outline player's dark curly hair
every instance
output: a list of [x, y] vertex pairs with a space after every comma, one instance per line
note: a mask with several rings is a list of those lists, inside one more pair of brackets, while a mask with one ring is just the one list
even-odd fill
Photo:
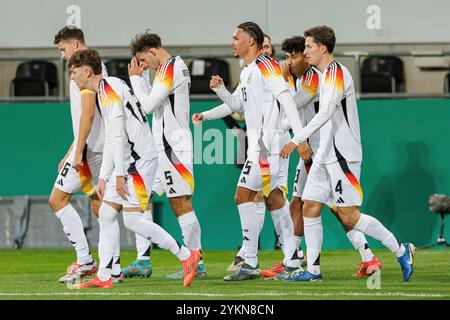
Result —
[[260, 27], [255, 23], [253, 22], [244, 22], [236, 27], [241, 29], [250, 35], [250, 37], [254, 39], [256, 43], [259, 50], [261, 50], [263, 45], [264, 39], [264, 34]]
[[313, 38], [315, 43], [318, 43], [326, 46], [329, 53], [332, 54], [335, 46], [336, 38], [333, 29], [327, 26], [323, 25], [324, 26], [319, 26], [313, 27], [305, 31], [304, 34], [305, 38], [307, 37], [311, 37]]
[[151, 33], [147, 31], [147, 32], [139, 34], [138, 34], [132, 39], [131, 44], [131, 51], [132, 55], [136, 55], [136, 53], [145, 51], [151, 48], [159, 48], [162, 46], [161, 39], [157, 34]]
[[75, 26], [66, 26], [59, 30], [58, 32], [54, 37], [54, 44], [56, 45], [62, 41], [69, 40], [77, 40], [81, 42], [83, 44], [85, 44], [84, 36], [83, 31], [79, 28]]
[[72, 68], [77, 68], [82, 66], [86, 66], [90, 67], [95, 75], [98, 75], [102, 73], [102, 65], [101, 58], [97, 50], [90, 49], [85, 49], [76, 52], [71, 58], [68, 63], [69, 70]]
[[293, 36], [293, 37], [286, 39], [282, 42], [282, 50], [287, 53], [303, 53], [305, 49], [305, 38], [301, 36]]

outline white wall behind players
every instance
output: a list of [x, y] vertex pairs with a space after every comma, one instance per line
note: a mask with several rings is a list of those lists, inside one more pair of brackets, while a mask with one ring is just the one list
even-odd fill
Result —
[[[149, 28], [162, 36], [165, 45], [181, 46], [200, 45], [229, 45], [234, 26], [245, 21], [255, 21], [271, 36], [277, 45], [286, 37], [302, 33], [304, 29], [314, 25], [325, 24], [334, 27], [340, 44], [377, 43], [450, 43], [450, 21], [448, 17], [450, 10], [450, 1], [444, 0], [347, 0], [334, 1], [276, 0], [179, 0], [164, 1], [144, 0], [121, 1], [103, 0], [24, 0], [7, 1], [2, 0], [0, 4], [0, 48], [34, 48], [52, 47], [53, 36], [58, 29], [65, 25], [69, 15], [66, 11], [69, 6], [76, 5], [81, 8], [81, 26], [85, 32], [89, 45], [99, 47], [127, 46], [132, 36]], [[380, 30], [371, 30], [367, 29], [367, 19], [371, 19], [366, 9], [372, 4], [380, 8]]]

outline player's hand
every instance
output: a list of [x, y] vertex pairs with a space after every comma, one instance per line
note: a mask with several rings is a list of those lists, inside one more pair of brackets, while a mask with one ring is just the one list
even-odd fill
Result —
[[285, 81], [289, 81], [289, 77], [291, 76], [290, 67], [288, 63], [287, 62], [283, 62], [285, 63], [281, 64], [282, 73], [285, 80]]
[[79, 171], [78, 170], [82, 169], [83, 165], [83, 154], [81, 153], [75, 153], [75, 155], [72, 161], [72, 166], [75, 170]]
[[144, 72], [144, 68], [142, 64], [139, 64], [137, 58], [135, 57], [133, 57], [128, 65], [128, 71], [129, 77], [136, 75], [138, 76], [142, 76]]
[[297, 148], [297, 151], [302, 160], [307, 161], [309, 161], [311, 158], [313, 154], [313, 152], [308, 142], [304, 141], [306, 142], [301, 143]]
[[203, 121], [204, 118], [202, 113], [196, 113], [192, 115], [192, 123], [196, 126], [201, 125]]
[[126, 201], [127, 201], [127, 196], [129, 196], [128, 190], [127, 190], [125, 178], [122, 176], [117, 176], [116, 179], [116, 190], [120, 197]]
[[99, 197], [101, 200], [103, 199], [105, 190], [106, 182], [105, 180], [100, 178], [96, 187], [96, 192]]
[[224, 83], [223, 79], [219, 76], [215, 75], [217, 76], [212, 76], [212, 77], [210, 81], [210, 88], [214, 91], [220, 87], [220, 86], [224, 85]]
[[280, 156], [283, 158], [287, 158], [291, 155], [293, 151], [297, 146], [296, 144], [291, 141], [282, 148], [280, 152]]

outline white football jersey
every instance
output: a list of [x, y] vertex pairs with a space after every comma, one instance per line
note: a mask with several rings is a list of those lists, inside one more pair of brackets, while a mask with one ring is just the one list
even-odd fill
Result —
[[247, 128], [248, 144], [248, 152], [258, 152], [262, 150], [266, 150], [272, 154], [278, 154], [283, 146], [284, 138], [284, 131], [281, 125], [282, 116], [281, 107], [277, 100], [277, 96], [284, 91], [289, 90], [288, 85], [284, 79], [279, 64], [273, 59], [265, 55], [260, 55], [256, 60], [245, 67], [242, 71], [240, 77], [240, 83], [234, 94], [238, 96], [242, 103]]
[[336, 105], [337, 107], [331, 118], [320, 130], [320, 136], [319, 149], [316, 157], [325, 164], [332, 163], [343, 158], [350, 162], [357, 162], [362, 161], [362, 152], [359, 121], [355, 91], [352, 77], [348, 69], [338, 62], [332, 61], [324, 71], [319, 91], [320, 99], [320, 108], [327, 106], [331, 103]]
[[[177, 151], [193, 152], [193, 146], [192, 136], [189, 125], [190, 119], [190, 104], [189, 95], [191, 79], [187, 66], [179, 56], [169, 58], [169, 59], [158, 67], [149, 97], [153, 101], [162, 101], [153, 111], [152, 128], [157, 149], [159, 151], [170, 149]], [[140, 102], [145, 103], [145, 99]], [[146, 110], [147, 105], [143, 107]]]
[[[98, 93], [98, 100], [101, 109], [105, 127], [105, 144], [111, 144], [115, 132], [115, 128], [111, 127], [111, 121], [113, 118], [122, 117], [124, 122], [124, 129], [127, 141], [124, 152], [125, 159], [124, 160], [125, 169], [129, 172], [134, 163], [140, 159], [151, 160], [158, 156], [149, 124], [146, 115], [141, 109], [138, 99], [132, 94], [130, 89], [124, 81], [115, 77], [108, 77], [102, 79], [99, 85]], [[108, 162], [105, 158], [111, 155], [105, 152], [103, 161]]]
[[[87, 139], [87, 144], [90, 150], [97, 152], [102, 152], [104, 143], [104, 127], [103, 122], [101, 116], [100, 110], [96, 104], [96, 108], [93, 122], [91, 130]], [[81, 114], [81, 96], [79, 88], [73, 80], [70, 80], [70, 101], [72, 124], [74, 136], [74, 148], [76, 147], [78, 135], [78, 132]], [[108, 77], [106, 67], [102, 62], [102, 71], [103, 77]]]
[[[301, 77], [296, 80], [296, 92], [293, 99], [296, 101], [297, 107], [305, 106], [299, 110], [302, 121], [302, 126], [305, 127], [319, 111], [319, 92], [320, 78], [321, 74], [319, 70], [311, 66]], [[313, 151], [316, 152], [319, 146], [319, 132], [316, 132], [310, 136], [308, 140], [310, 146]]]

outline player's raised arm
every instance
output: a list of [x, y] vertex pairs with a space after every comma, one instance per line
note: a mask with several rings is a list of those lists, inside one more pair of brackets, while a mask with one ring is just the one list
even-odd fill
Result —
[[225, 86], [222, 78], [216, 75], [211, 78], [210, 83], [210, 87], [224, 103], [230, 107], [234, 112], [243, 113], [243, 104], [240, 93], [240, 83], [233, 94], [228, 91]]
[[153, 113], [157, 108], [161, 107], [166, 98], [168, 97], [172, 88], [173, 80], [173, 74], [168, 73], [169, 71], [163, 68], [158, 69], [153, 88], [152, 87], [149, 93], [149, 83], [146, 84], [147, 80], [143, 77], [144, 71], [143, 66], [138, 64], [136, 58], [133, 58], [128, 66], [129, 74], [134, 93], [142, 105], [142, 107], [146, 113]]

